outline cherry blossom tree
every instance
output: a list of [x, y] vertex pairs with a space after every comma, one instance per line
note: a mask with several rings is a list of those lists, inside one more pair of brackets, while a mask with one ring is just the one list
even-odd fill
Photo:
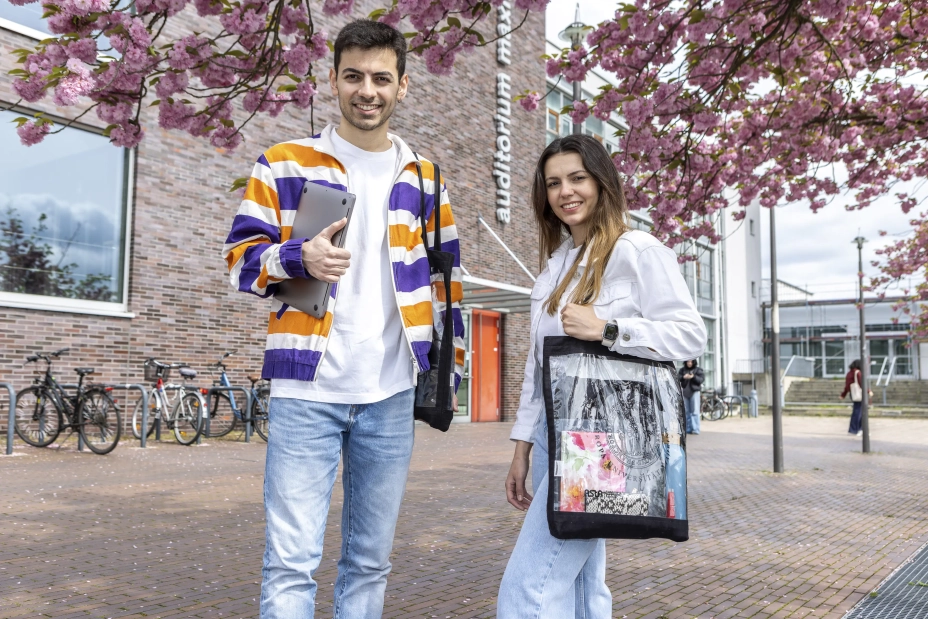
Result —
[[[615, 164], [629, 179], [629, 206], [650, 209], [656, 232], [671, 244], [703, 236], [718, 240], [712, 220], [727, 209], [737, 219], [744, 218], [744, 207], [757, 199], [766, 208], [785, 202], [805, 202], [815, 211], [841, 195], [852, 194], [855, 209], [871, 206], [878, 197], [893, 193], [900, 208], [907, 214], [920, 205], [910, 188], [914, 181], [928, 177], [928, 80], [928, 2], [921, 0], [638, 0], [620, 5], [614, 18], [592, 28], [580, 48], [567, 50], [547, 60], [547, 75], [576, 82], [594, 68], [611, 76], [612, 82], [590, 100], [575, 103], [569, 111], [575, 122], [592, 115], [605, 120], [615, 111], [624, 119]], [[928, 233], [923, 214], [912, 222], [918, 228], [914, 237], [883, 249], [882, 277], [872, 282], [874, 288], [928, 267]], [[915, 320], [921, 336], [928, 336], [928, 313]], [[928, 285], [911, 292], [917, 299], [928, 300]], [[538, 102], [527, 97], [522, 104], [531, 110]]]
[[[158, 123], [163, 129], [178, 130], [209, 140], [213, 146], [233, 149], [242, 143], [242, 128], [259, 113], [276, 116], [288, 105], [310, 109], [317, 87], [312, 65], [324, 56], [331, 44], [327, 31], [315, 27], [314, 8], [328, 15], [355, 14], [353, 0], [41, 0], [48, 26], [55, 37], [40, 42], [34, 49], [15, 50], [21, 68], [14, 69], [14, 88], [23, 101], [34, 103], [51, 94], [56, 106], [79, 108], [78, 118], [93, 111], [107, 125], [106, 134], [114, 145], [130, 148], [139, 144], [145, 136], [140, 117], [144, 106], [158, 106]], [[414, 30], [407, 33], [412, 51], [422, 55], [430, 72], [449, 74], [457, 56], [496, 39], [496, 27], [487, 38], [478, 28], [503, 0], [396, 0], [370, 16], [395, 26], [406, 17]], [[17, 131], [23, 145], [34, 145], [61, 128], [39, 114], [34, 120], [19, 117]], [[542, 11], [548, 0], [513, 0], [511, 6], [525, 18], [529, 11]], [[167, 33], [182, 30], [195, 14], [207, 30], [172, 38]], [[8, 0], [17, 6], [38, 0]], [[236, 105], [245, 111], [244, 117], [234, 115]]]

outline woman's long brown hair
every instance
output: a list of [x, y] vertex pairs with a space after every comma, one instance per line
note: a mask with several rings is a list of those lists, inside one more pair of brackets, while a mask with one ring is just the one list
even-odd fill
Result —
[[619, 237], [629, 230], [627, 207], [622, 183], [610, 156], [603, 145], [593, 137], [584, 135], [570, 135], [555, 140], [545, 148], [537, 163], [532, 193], [532, 200], [541, 243], [541, 255], [548, 258], [562, 244], [570, 228], [557, 217], [548, 201], [544, 168], [552, 155], [573, 152], [580, 155], [584, 168], [596, 181], [599, 191], [598, 201], [590, 216], [587, 236], [576, 259], [565, 276], [546, 302], [545, 308], [550, 315], [554, 315], [558, 308], [562, 297], [576, 273], [582, 257], [588, 252], [587, 266], [569, 301], [581, 305], [590, 305], [599, 296], [604, 272], [614, 246]]

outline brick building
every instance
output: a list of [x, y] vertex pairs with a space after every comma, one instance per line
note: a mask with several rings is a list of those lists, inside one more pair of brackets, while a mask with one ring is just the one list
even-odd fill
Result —
[[[50, 99], [0, 112], [0, 380], [22, 388], [30, 382], [34, 366], [22, 366], [26, 355], [70, 346], [70, 354], [58, 363], [57, 377], [70, 381], [72, 366], [94, 366], [101, 382], [136, 382], [142, 379], [142, 363], [147, 357], [186, 362], [201, 370], [227, 350], [238, 349], [230, 361], [234, 383], [261, 368], [268, 302], [230, 289], [220, 250], [240, 198], [227, 190], [234, 179], [247, 175], [255, 159], [271, 144], [305, 136], [338, 119], [337, 105], [323, 80], [311, 120], [309, 111], [288, 110], [275, 119], [259, 118], [246, 128], [246, 143], [235, 152], [225, 152], [180, 132], [160, 130], [153, 107], [143, 111], [147, 139], [134, 151], [115, 148], [100, 134], [105, 125], [92, 111], [66, 130], [29, 149], [19, 144], [12, 119], [40, 112], [58, 121], [74, 119], [74, 110], [56, 108]], [[480, 328], [472, 359], [479, 368], [479, 401], [461, 415], [486, 420], [511, 417], [516, 410], [527, 344], [527, 314], [488, 311], [480, 298], [501, 300], [494, 292], [511, 293], [522, 300], [532, 281], [506, 248], [534, 274], [538, 271], [537, 237], [528, 201], [532, 167], [545, 142], [544, 114], [528, 114], [497, 96], [544, 89], [544, 17], [536, 12], [501, 45], [495, 42], [462, 57], [452, 77], [433, 77], [418, 58], [409, 58], [410, 94], [391, 119], [391, 128], [415, 149], [441, 164], [447, 180], [461, 240], [462, 262], [468, 274], [469, 317]], [[16, 67], [12, 50], [27, 47], [46, 37], [38, 3], [21, 7], [0, 3], [0, 108], [17, 102], [8, 71]], [[508, 146], [509, 189], [502, 190], [498, 154]], [[340, 26], [319, 13], [315, 18], [331, 33]], [[22, 261], [23, 247], [39, 254], [31, 263]], [[192, 12], [183, 27], [196, 30], [199, 19]], [[358, 16], [375, 7], [370, 1], [359, 3]], [[491, 15], [505, 28], [506, 14]], [[527, 310], [524, 301], [507, 307]], [[326, 76], [331, 57], [322, 62]]]

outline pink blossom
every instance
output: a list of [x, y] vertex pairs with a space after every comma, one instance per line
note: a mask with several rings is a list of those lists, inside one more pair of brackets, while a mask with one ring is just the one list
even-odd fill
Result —
[[325, 0], [323, 6], [323, 12], [328, 15], [346, 14], [350, 14], [353, 8], [354, 0]]
[[186, 71], [175, 72], [173, 71], [168, 71], [161, 76], [156, 87], [156, 93], [158, 97], [163, 99], [171, 96], [177, 93], [184, 92], [188, 86], [189, 82], [189, 77]]
[[300, 25], [308, 24], [308, 15], [303, 4], [297, 8], [286, 6], [282, 9], [280, 21], [281, 25], [280, 30], [281, 34], [290, 35], [296, 33]]
[[573, 123], [580, 124], [590, 116], [590, 109], [588, 104], [582, 101], [575, 101], [572, 106], [572, 108], [569, 112], [569, 116], [571, 117]]
[[110, 141], [116, 146], [124, 148], [134, 148], [141, 142], [144, 136], [144, 131], [140, 126], [133, 124], [126, 124], [113, 128], [110, 134]]
[[81, 38], [67, 45], [65, 48], [67, 55], [72, 58], [76, 58], [88, 64], [92, 64], [96, 62], [98, 50], [96, 41], [91, 38]]
[[229, 150], [233, 150], [242, 143], [243, 139], [241, 133], [233, 127], [226, 127], [224, 126], [219, 128], [211, 135], [210, 142], [214, 147]]
[[42, 142], [44, 138], [50, 131], [50, 125], [47, 123], [39, 123], [36, 119], [25, 123], [15, 129], [22, 144], [26, 146], [31, 146]]
[[297, 107], [304, 109], [308, 108], [312, 104], [313, 98], [316, 93], [315, 85], [310, 80], [306, 80], [297, 85], [296, 90], [291, 93], [292, 99]]
[[17, 94], [24, 100], [28, 102], [35, 102], [41, 100], [46, 95], [46, 84], [43, 78], [33, 77], [29, 79], [17, 79], [13, 81], [13, 87]]
[[132, 115], [132, 106], [126, 102], [121, 102], [114, 104], [100, 102], [96, 109], [96, 114], [100, 119], [109, 124], [126, 124]]
[[546, 71], [547, 76], [553, 78], [560, 74], [561, 70], [560, 62], [557, 58], [552, 58], [547, 60], [545, 65]]
[[179, 101], [170, 102], [166, 101], [162, 101], [158, 106], [159, 114], [159, 126], [164, 129], [186, 129], [189, 127], [196, 110], [192, 105], [185, 104]]
[[541, 96], [538, 92], [534, 92], [527, 93], [519, 102], [523, 109], [529, 112], [531, 112], [538, 109]]

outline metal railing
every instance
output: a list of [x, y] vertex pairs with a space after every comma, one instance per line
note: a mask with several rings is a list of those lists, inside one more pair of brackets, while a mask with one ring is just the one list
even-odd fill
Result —
[[14, 430], [16, 402], [16, 393], [13, 388], [9, 383], [0, 383], [0, 388], [4, 388], [7, 390], [9, 397], [8, 424], [7, 430], [6, 451], [6, 455], [12, 455], [13, 451]]
[[876, 384], [877, 387], [882, 387], [882, 404], [886, 406], [887, 402], [886, 399], [887, 389], [892, 379], [894, 370], [899, 357], [893, 357], [889, 367], [889, 370], [887, 374], [885, 383], [881, 383], [883, 379], [883, 376], [888, 358], [884, 358]]

